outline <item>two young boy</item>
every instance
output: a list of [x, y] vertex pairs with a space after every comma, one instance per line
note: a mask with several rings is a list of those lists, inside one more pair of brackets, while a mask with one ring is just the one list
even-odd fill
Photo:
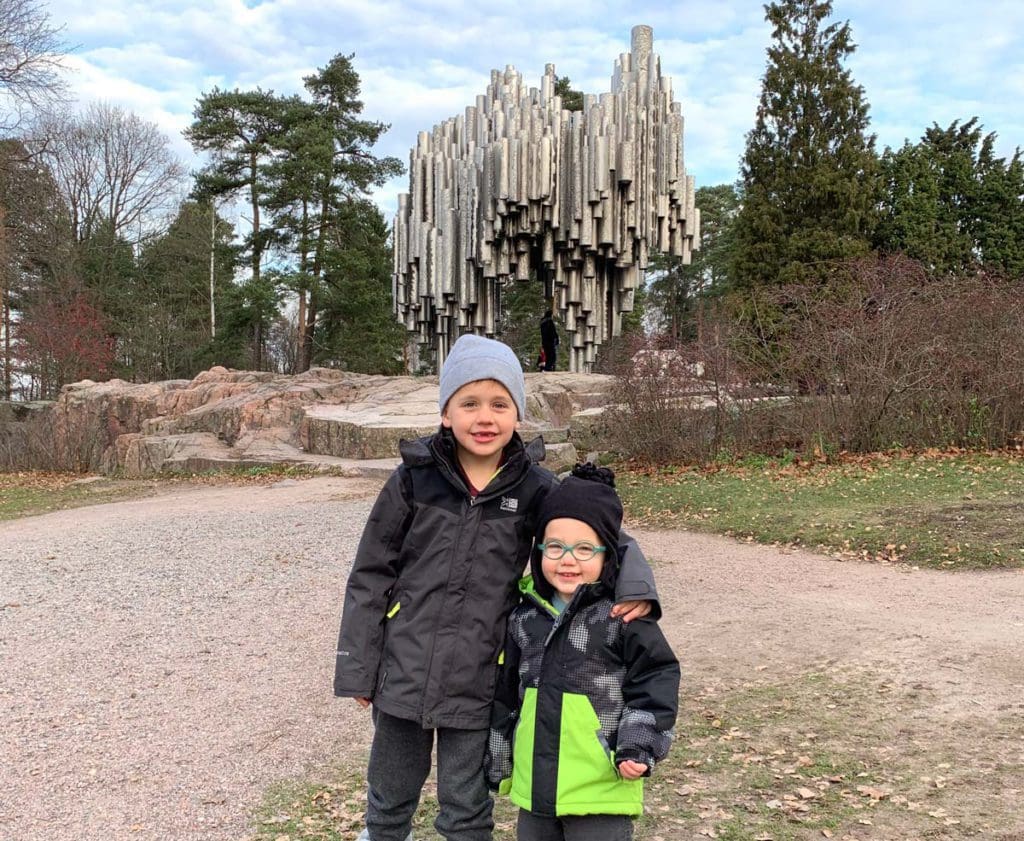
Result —
[[[439, 403], [443, 423], [437, 434], [401, 445], [402, 463], [386, 484], [370, 513], [347, 584], [333, 691], [373, 708], [375, 730], [368, 771], [367, 829], [360, 838], [372, 841], [406, 841], [423, 784], [429, 774], [436, 731], [439, 812], [434, 826], [449, 841], [490, 841], [493, 824], [484, 763], [497, 681], [510, 686], [509, 669], [500, 666], [507, 618], [520, 599], [518, 583], [534, 543], [546, 499], [558, 486], [554, 475], [535, 464], [544, 454], [540, 439], [526, 447], [516, 431], [525, 410], [525, 383], [521, 367], [512, 350], [499, 342], [467, 334], [456, 342], [441, 371]], [[619, 535], [617, 526], [612, 538], [618, 577], [601, 591], [618, 625], [646, 614], [658, 602], [650, 570], [636, 546]]]

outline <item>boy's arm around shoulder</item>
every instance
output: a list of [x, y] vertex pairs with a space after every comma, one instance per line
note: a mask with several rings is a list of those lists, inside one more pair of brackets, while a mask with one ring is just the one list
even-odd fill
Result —
[[620, 531], [619, 537], [620, 567], [616, 583], [615, 602], [642, 601], [649, 602], [651, 608], [648, 618], [658, 620], [662, 614], [652, 569], [636, 541], [624, 531]]
[[376, 500], [363, 531], [346, 587], [343, 614], [337, 647], [333, 694], [338, 696], [371, 698], [375, 689], [383, 639], [383, 623], [388, 599], [398, 575], [402, 544], [412, 516], [413, 508], [404, 467], [400, 467], [390, 477]]
[[623, 626], [623, 660], [626, 666], [626, 675], [623, 682], [623, 695], [624, 707], [619, 723], [615, 763], [631, 760], [647, 765], [649, 774], [655, 763], [667, 755], [678, 710], [678, 698], [680, 671], [678, 660], [656, 622], [650, 619], [641, 619]]

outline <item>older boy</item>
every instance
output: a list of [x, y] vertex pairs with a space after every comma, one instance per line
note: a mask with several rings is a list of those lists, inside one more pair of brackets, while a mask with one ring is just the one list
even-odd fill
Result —
[[[447, 841], [490, 841], [494, 821], [482, 769], [498, 662], [507, 616], [517, 600], [516, 584], [529, 556], [538, 505], [557, 480], [534, 463], [544, 457], [540, 438], [526, 447], [516, 431], [525, 412], [525, 382], [520, 364], [506, 344], [469, 334], [456, 341], [440, 375], [441, 428], [432, 436], [401, 444], [402, 463], [386, 484], [371, 511], [348, 581], [337, 654], [334, 693], [373, 707], [375, 730], [368, 771], [367, 828], [359, 838], [371, 841], [405, 841], [428, 772], [436, 730], [439, 813], [434, 826]], [[657, 600], [649, 568], [638, 550], [626, 554], [628, 571], [616, 593], [615, 611], [628, 619], [644, 615]]]

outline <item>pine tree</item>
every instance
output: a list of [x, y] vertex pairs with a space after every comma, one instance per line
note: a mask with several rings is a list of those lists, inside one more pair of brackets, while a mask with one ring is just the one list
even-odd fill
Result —
[[[295, 274], [299, 304], [298, 327], [299, 347], [297, 370], [307, 370], [318, 351], [318, 321], [325, 295], [323, 279], [332, 243], [345, 243], [344, 223], [360, 217], [351, 211], [367, 194], [369, 189], [404, 171], [402, 163], [394, 157], [375, 157], [370, 150], [389, 126], [360, 118], [364, 104], [359, 99], [360, 79], [352, 64], [352, 56], [338, 55], [303, 82], [313, 101], [293, 103], [286, 114], [285, 130], [276, 141], [277, 163], [270, 169], [273, 185], [268, 204], [274, 212], [276, 228], [290, 240], [297, 262]], [[359, 238], [374, 226], [353, 230], [352, 237]], [[386, 228], [378, 244], [382, 246], [386, 237]]]
[[554, 93], [561, 97], [562, 105], [563, 109], [575, 112], [582, 111], [584, 103], [584, 96], [582, 91], [577, 89], [573, 89], [570, 80], [568, 76], [556, 77], [554, 89]]
[[855, 50], [849, 25], [825, 22], [833, 7], [829, 0], [784, 0], [766, 6], [766, 18], [774, 28], [754, 129], [749, 133], [741, 166], [743, 205], [737, 220], [733, 284], [746, 290], [788, 282], [817, 279], [826, 262], [867, 254], [876, 198], [877, 159], [874, 150], [874, 135], [866, 135], [869, 119], [863, 88], [856, 84], [842, 62]]
[[248, 195], [251, 230], [246, 240], [251, 272], [246, 283], [251, 286], [245, 297], [250, 304], [251, 348], [249, 365], [259, 370], [265, 366], [265, 331], [277, 311], [269, 312], [265, 308], [280, 297], [277, 291], [269, 289], [262, 275], [263, 256], [270, 246], [274, 231], [264, 226], [261, 214], [267, 189], [267, 170], [275, 143], [283, 133], [290, 110], [296, 106], [297, 98], [284, 98], [258, 88], [254, 91], [225, 91], [215, 88], [201, 96], [194, 110], [194, 121], [184, 134], [196, 150], [211, 152], [211, 162], [197, 177], [196, 196], [204, 200], [215, 198], [233, 198], [244, 190]]

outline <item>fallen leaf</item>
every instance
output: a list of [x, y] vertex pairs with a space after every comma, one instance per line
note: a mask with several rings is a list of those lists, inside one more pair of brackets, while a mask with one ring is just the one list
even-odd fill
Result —
[[865, 785], [860, 785], [856, 787], [859, 793], [874, 800], [880, 800], [890, 795], [892, 791]]

